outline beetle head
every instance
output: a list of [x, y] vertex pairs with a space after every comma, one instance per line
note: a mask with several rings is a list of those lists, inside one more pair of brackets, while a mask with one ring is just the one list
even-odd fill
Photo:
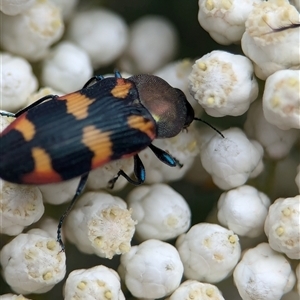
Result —
[[128, 78], [128, 80], [134, 82], [139, 94], [139, 99], [144, 107], [149, 111], [156, 123], [157, 129], [157, 138], [167, 138], [175, 136], [183, 129], [188, 127], [194, 118], [194, 110], [187, 100], [184, 94], [181, 90], [172, 87], [164, 80], [156, 76], [143, 74], [139, 75], [135, 75]]

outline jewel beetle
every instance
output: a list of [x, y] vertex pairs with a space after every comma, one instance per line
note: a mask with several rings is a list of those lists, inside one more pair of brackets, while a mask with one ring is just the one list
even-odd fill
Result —
[[61, 229], [64, 219], [73, 206], [84, 187], [88, 177], [89, 171], [117, 159], [134, 156], [134, 171], [135, 179], [130, 178], [122, 169], [109, 183], [112, 188], [119, 176], [125, 177], [130, 183], [138, 185], [144, 182], [146, 174], [138, 153], [148, 146], [163, 163], [173, 167], [181, 164], [169, 154], [153, 145], [152, 141], [157, 138], [169, 138], [175, 136], [181, 131], [189, 126], [194, 119], [194, 111], [181, 90], [171, 87], [165, 80], [153, 75], [135, 75], [126, 79], [116, 70], [115, 76], [106, 78], [99, 76], [92, 77], [80, 90], [62, 96], [50, 95], [43, 97], [15, 114], [0, 110], [1, 115], [17, 118], [0, 134], [0, 177], [4, 180], [14, 183], [25, 184], [42, 184], [59, 182], [81, 176], [76, 192], [67, 210], [60, 219], [57, 232], [58, 241], [64, 250], [64, 246], [61, 237]]

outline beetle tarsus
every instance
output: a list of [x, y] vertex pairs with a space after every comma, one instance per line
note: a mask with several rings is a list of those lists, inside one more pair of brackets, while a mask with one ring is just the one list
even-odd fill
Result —
[[16, 118], [16, 115], [13, 113], [6, 111], [0, 110], [0, 115], [3, 116], [8, 117], [12, 117]]
[[114, 72], [115, 76], [115, 78], [122, 78], [122, 76], [120, 72], [116, 69]]
[[134, 185], [138, 185], [142, 184], [145, 180], [145, 178], [146, 174], [144, 166], [141, 160], [138, 155], [134, 155], [134, 174], [137, 180], [135, 180], [130, 177], [122, 170], [120, 170], [116, 176], [112, 179], [109, 181], [108, 186], [112, 190], [114, 186], [119, 177], [122, 176], [130, 183]]
[[72, 209], [78, 198], [81, 194], [86, 184], [88, 177], [89, 173], [87, 173], [83, 175], [80, 180], [75, 194], [72, 200], [64, 213], [60, 218], [59, 223], [57, 229], [57, 241], [60, 245], [61, 247], [61, 251], [65, 251], [65, 247], [61, 237], [61, 233], [62, 227], [64, 220]]
[[160, 161], [161, 161], [167, 165], [173, 167], [177, 166], [181, 168], [183, 165], [177, 159], [172, 156], [167, 152], [157, 147], [152, 144], [150, 144], [149, 147]]
[[96, 82], [100, 81], [104, 79], [104, 76], [100, 75], [96, 75], [98, 76], [94, 76], [91, 78], [84, 84], [83, 88], [85, 88], [89, 87], [89, 86], [94, 84]]

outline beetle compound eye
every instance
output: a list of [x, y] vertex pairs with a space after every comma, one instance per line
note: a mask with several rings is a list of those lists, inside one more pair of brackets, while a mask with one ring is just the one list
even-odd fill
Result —
[[187, 100], [185, 95], [180, 89], [176, 88], [174, 88], [177, 92], [178, 93], [178, 97], [180, 97], [185, 104], [186, 108], [186, 117], [185, 122], [183, 128], [185, 128], [189, 127], [192, 122], [193, 122], [194, 118], [194, 110], [190, 103]]
[[149, 111], [156, 123], [157, 129], [157, 138], [168, 138], [177, 135], [181, 130], [189, 125], [193, 119], [194, 115], [193, 109], [187, 101], [183, 92], [170, 86], [165, 80], [153, 75], [135, 75], [127, 79], [134, 82], [139, 93], [139, 98], [143, 106]]

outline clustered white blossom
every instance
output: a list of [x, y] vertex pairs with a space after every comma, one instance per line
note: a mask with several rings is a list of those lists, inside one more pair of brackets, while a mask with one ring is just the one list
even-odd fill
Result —
[[106, 9], [94, 9], [82, 12], [76, 12], [71, 18], [67, 32], [68, 39], [87, 52], [91, 60], [93, 68], [95, 69], [109, 64], [119, 57], [124, 50], [127, 44], [128, 29], [126, 24], [120, 16]]
[[120, 57], [120, 65], [123, 70], [132, 73], [152, 73], [160, 67], [174, 58], [177, 48], [177, 34], [173, 24], [163, 17], [157, 16], [145, 16], [133, 23], [130, 29], [128, 43], [125, 53]]
[[[178, 34], [176, 21], [171, 21], [162, 14], [152, 15], [144, 8], [145, 13], [129, 23], [127, 16], [117, 12], [96, 1], [62, 0], [1, 0], [0, 5], [1, 30], [0, 77], [1, 110], [15, 112], [47, 95], [62, 95], [79, 90], [94, 75], [113, 76], [113, 68], [117, 67], [124, 78], [140, 73], [151, 73], [164, 79], [172, 86], [183, 91], [194, 110], [196, 118], [208, 119], [220, 133], [196, 121], [173, 138], [153, 140], [153, 145], [162, 149], [178, 160], [178, 166], [172, 168], [162, 163], [150, 149], [146, 148], [138, 154], [146, 170], [145, 184], [134, 188], [121, 175], [111, 190], [108, 183], [121, 170], [134, 179], [133, 157], [126, 157], [106, 164], [90, 172], [85, 189], [66, 219], [61, 235], [66, 247], [65, 253], [56, 240], [58, 219], [73, 198], [80, 179], [76, 178], [58, 183], [36, 186], [18, 185], [0, 180], [0, 229], [3, 239], [0, 260], [3, 278], [8, 285], [0, 300], [32, 299], [30, 294], [45, 294], [52, 299], [51, 289], [64, 279], [61, 299], [78, 299], [123, 300], [127, 299], [202, 300], [247, 299], [274, 300], [290, 300], [292, 293], [300, 295], [300, 175], [299, 152], [300, 105], [300, 0], [199, 0], [198, 20], [201, 27], [220, 45], [234, 44], [234, 48], [212, 48], [208, 39], [186, 28], [184, 37]], [[209, 53], [187, 57], [177, 56], [185, 46], [183, 38], [193, 39], [195, 44], [207, 46]], [[208, 221], [201, 217], [207, 203], [216, 203], [219, 195], [218, 203]], [[15, 118], [0, 116], [1, 131], [5, 129]], [[69, 242], [74, 244], [79, 251], [71, 254]], [[88, 254], [94, 263], [87, 265], [85, 258]], [[105, 68], [111, 70], [105, 75], [98, 68]], [[197, 11], [189, 17], [197, 22]], [[124, 8], [136, 9], [124, 1]], [[66, 256], [70, 263], [66, 275]], [[0, 144], [0, 163], [3, 149]], [[120, 260], [112, 259], [119, 254]], [[182, 13], [185, 9], [183, 0]]]
[[211, 139], [203, 143], [200, 155], [203, 166], [208, 173], [210, 173], [215, 184], [222, 189], [230, 189], [242, 185], [251, 177], [256, 177], [262, 171], [263, 167], [262, 159], [263, 153], [263, 148], [257, 141], [248, 139], [244, 132], [238, 128], [231, 128], [224, 131], [223, 130], [224, 138], [218, 135], [214, 135]]
[[79, 178], [75, 178], [70, 180], [61, 182], [54, 184], [49, 184], [39, 185], [39, 188], [41, 192], [43, 197], [43, 202], [51, 204], [58, 205], [71, 201], [74, 195], [74, 191], [77, 187], [79, 183]]
[[31, 61], [36, 61], [45, 58], [50, 46], [60, 39], [64, 30], [64, 25], [59, 8], [51, 3], [51, 1], [38, 1], [36, 0], [32, 6], [28, 9], [19, 14], [12, 16], [1, 14], [1, 35], [0, 44], [4, 50], [23, 57]]
[[50, 290], [59, 282], [64, 278], [66, 270], [65, 260], [66, 256], [64, 252], [60, 250], [59, 244], [45, 232], [39, 229], [35, 229], [25, 234], [20, 234], [2, 248], [0, 260], [3, 272], [3, 277], [15, 292], [24, 294], [33, 293], [44, 293]]
[[65, 20], [69, 20], [76, 9], [76, 7], [78, 4], [79, 0], [50, 0], [60, 9], [63, 19]]
[[291, 290], [295, 283], [295, 275], [291, 268], [291, 266], [284, 256], [272, 250], [267, 243], [262, 243], [255, 247], [246, 251], [241, 260], [236, 267], [233, 274], [234, 281], [243, 300], [251, 300], [260, 297], [261, 299], [272, 300], [280, 300], [283, 295]]
[[43, 85], [53, 87], [53, 88], [65, 93], [69, 93], [80, 89], [92, 76], [93, 71], [90, 59], [88, 55], [84, 50], [77, 46], [69, 42], [61, 42], [51, 51], [47, 57], [43, 62], [42, 79]]
[[263, 1], [259, 4], [255, 4], [246, 21], [246, 29], [241, 41], [241, 45], [244, 53], [248, 57], [253, 61], [256, 76], [264, 80], [269, 76], [278, 70], [291, 69], [299, 69], [300, 62], [299, 49], [300, 38], [299, 34], [300, 30], [299, 23], [300, 19], [298, 10], [286, 0], [273, 0], [269, 1]]
[[176, 246], [184, 266], [184, 274], [187, 279], [193, 279], [206, 282], [215, 283], [220, 281], [227, 277], [232, 272], [240, 257], [241, 253], [241, 249], [238, 236], [234, 234], [234, 232], [216, 224], [201, 223], [195, 225], [185, 234], [180, 235], [176, 242]]
[[197, 60], [193, 66], [193, 69], [189, 77], [190, 83], [190, 91], [194, 97], [205, 110], [209, 114], [216, 117], [221, 117], [227, 115], [237, 116], [243, 114], [248, 110], [249, 106], [256, 98], [258, 94], [258, 85], [253, 73], [253, 67], [251, 61], [243, 55], [236, 55], [222, 51], [215, 50]]
[[85, 269], [75, 270], [70, 273], [66, 281], [64, 288], [64, 300], [83, 299], [89, 299], [102, 300], [106, 299], [115, 300], [125, 300], [125, 298], [121, 288], [120, 278], [118, 274], [115, 270], [107, 268], [106, 266], [100, 265], [89, 269]]
[[272, 124], [267, 121], [264, 114], [261, 101], [256, 100], [251, 106], [247, 114], [247, 119], [244, 124], [244, 128], [247, 136], [259, 142], [264, 148], [266, 154], [271, 158], [275, 160], [282, 159], [287, 156], [297, 140], [299, 135], [298, 129], [283, 130]]
[[[155, 184], [151, 186], [143, 186], [135, 188], [128, 196], [127, 202], [133, 213], [132, 218], [137, 221], [136, 232], [137, 237], [142, 241], [149, 239], [167, 240], [174, 238], [188, 230], [190, 226], [191, 216], [190, 209], [183, 197], [166, 184]], [[157, 213], [157, 207], [160, 207], [160, 211]]]
[[300, 243], [299, 234], [295, 236], [295, 231], [299, 233], [300, 223], [300, 195], [295, 196], [297, 197], [291, 198], [279, 198], [270, 206], [268, 215], [267, 216], [264, 229], [269, 241], [270, 247], [276, 251], [281, 252], [285, 254], [290, 258], [295, 259], [300, 259]]
[[130, 244], [134, 231], [135, 222], [131, 216], [131, 211], [126, 208], [126, 204], [122, 199], [103, 192], [88, 192], [83, 195], [69, 215], [66, 224], [66, 232], [69, 240], [73, 243], [83, 252], [90, 254], [94, 253], [101, 257], [111, 258], [116, 254], [120, 254], [128, 252], [130, 248]]
[[4, 181], [0, 178], [0, 189], [1, 191], [0, 196], [1, 214], [0, 231], [1, 233], [13, 236], [19, 234], [23, 231], [25, 227], [30, 225], [38, 221], [42, 216], [44, 212], [44, 206], [42, 196], [40, 190], [34, 186], [18, 185]]
[[281, 129], [286, 130], [291, 128], [295, 128], [300, 129], [300, 121], [299, 123], [300, 115], [300, 92], [300, 70], [282, 70], [274, 73], [267, 78], [264, 92], [263, 97], [263, 107], [264, 115], [267, 121]]
[[220, 44], [224, 44], [225, 45], [239, 42], [245, 30], [245, 22], [247, 19], [250, 12], [252, 11], [254, 3], [259, 3], [263, 0], [235, 0], [229, 1], [207, 0], [199, 0], [199, 8], [198, 19], [201, 26], [210, 34], [212, 38]]
[[194, 280], [187, 280], [183, 282], [167, 300], [174, 300], [191, 299], [212, 300], [225, 300], [221, 293], [217, 287], [211, 284], [207, 283], [202, 283], [198, 281]]
[[178, 252], [175, 247], [165, 242], [153, 239], [150, 239], [137, 246], [133, 246], [129, 252], [121, 256], [121, 263], [118, 270], [121, 277], [130, 291], [135, 297], [149, 299], [154, 299], [164, 297], [173, 292], [180, 284], [183, 273], [183, 265], [180, 259]]
[[244, 185], [223, 193], [220, 197], [218, 203], [218, 219], [221, 224], [232, 230], [236, 233], [241, 236], [256, 237], [262, 234], [263, 232], [264, 221], [267, 215], [270, 204], [270, 200], [264, 193], [260, 192], [254, 187]]
[[7, 15], [15, 15], [19, 14], [28, 9], [34, 4], [35, 0], [19, 0], [15, 1], [7, 0], [2, 0], [0, 3], [0, 11]]
[[15, 56], [5, 52], [0, 54], [1, 68], [1, 79], [0, 83], [1, 97], [1, 109], [9, 111], [15, 111], [25, 106], [27, 99], [36, 89], [38, 84], [35, 76], [32, 72], [32, 67], [24, 58]]

